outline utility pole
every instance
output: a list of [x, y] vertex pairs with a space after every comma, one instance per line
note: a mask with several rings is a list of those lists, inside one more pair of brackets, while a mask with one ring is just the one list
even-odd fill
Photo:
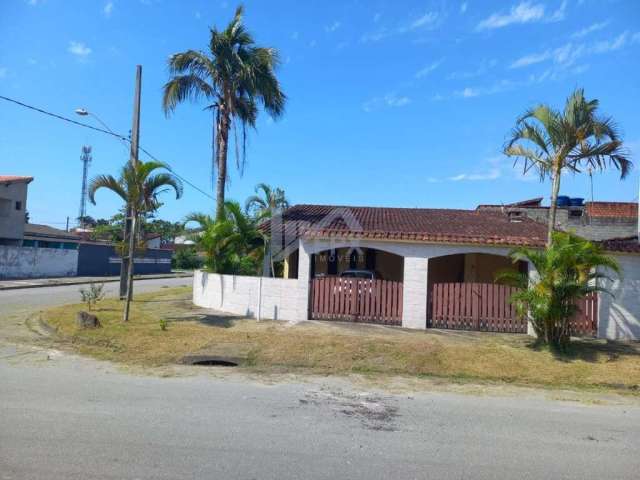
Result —
[[[128, 271], [130, 267], [133, 269], [133, 260], [135, 244], [135, 233], [132, 229], [132, 210], [129, 204], [126, 209], [124, 242], [128, 242], [128, 247], [127, 251], [123, 253], [120, 274], [120, 299], [125, 299], [129, 288], [128, 281]], [[137, 65], [136, 69], [135, 90], [134, 94], [133, 113], [130, 148], [130, 163], [133, 168], [138, 165], [139, 142], [140, 112], [141, 84], [142, 69], [141, 65]], [[128, 318], [128, 304], [125, 308]]]

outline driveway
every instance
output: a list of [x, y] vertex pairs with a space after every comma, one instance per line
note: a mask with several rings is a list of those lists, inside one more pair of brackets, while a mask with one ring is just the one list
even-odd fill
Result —
[[[429, 478], [520, 479], [554, 478], [561, 479], [637, 478], [640, 462], [637, 451], [640, 434], [640, 407], [633, 401], [592, 404], [553, 400], [566, 393], [508, 390], [504, 394], [476, 395], [431, 391], [392, 394], [367, 387], [356, 381], [314, 377], [250, 378], [219, 367], [185, 367], [172, 377], [125, 372], [109, 364], [72, 355], [4, 342], [0, 354], [0, 480], [9, 479], [293, 479], [425, 479]], [[77, 300], [77, 288], [56, 287], [36, 298], [31, 296], [42, 289], [22, 293], [11, 301], [34, 307]], [[21, 307], [8, 308], [3, 296], [0, 303], [13, 319]], [[138, 290], [162, 287], [161, 283], [139, 285]], [[11, 322], [3, 322], [0, 329], [8, 328]]]

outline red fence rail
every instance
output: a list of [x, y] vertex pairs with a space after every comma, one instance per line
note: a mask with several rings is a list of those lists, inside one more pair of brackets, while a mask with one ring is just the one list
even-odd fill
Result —
[[[518, 289], [514, 287], [496, 284], [478, 283], [438, 283], [433, 285], [430, 297], [431, 306], [428, 327], [511, 333], [527, 333], [527, 320], [517, 314], [515, 306], [509, 301], [511, 297]], [[581, 336], [595, 335], [597, 327], [598, 296], [594, 293], [578, 302], [578, 310], [570, 321], [572, 335]]]
[[340, 320], [386, 324], [391, 325], [401, 325], [402, 321], [403, 282], [380, 280], [371, 280], [335, 277], [323, 277], [313, 279], [311, 283], [311, 319]]

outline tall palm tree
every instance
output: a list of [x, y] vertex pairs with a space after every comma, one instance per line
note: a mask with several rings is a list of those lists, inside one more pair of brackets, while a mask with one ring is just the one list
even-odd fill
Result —
[[[216, 218], [222, 220], [227, 176], [227, 158], [229, 143], [229, 132], [233, 127], [235, 135], [236, 164], [241, 173], [246, 162], [246, 127], [255, 127], [259, 104], [273, 119], [283, 115], [286, 98], [275, 75], [275, 70], [279, 64], [279, 55], [275, 49], [256, 46], [253, 37], [245, 28], [242, 21], [243, 8], [239, 5], [233, 19], [224, 30], [218, 31], [215, 27], [210, 30], [209, 52], [190, 50], [172, 55], [167, 63], [172, 77], [164, 86], [163, 109], [168, 116], [179, 104], [187, 100], [196, 101], [202, 99], [208, 103], [207, 109], [211, 109], [214, 115], [213, 136], [212, 169], [217, 170], [216, 191]], [[240, 126], [242, 141], [238, 140], [238, 122]]]
[[560, 349], [566, 349], [570, 338], [570, 320], [577, 308], [576, 302], [591, 292], [606, 291], [602, 286], [602, 280], [609, 279], [607, 272], [613, 272], [619, 276], [621, 271], [618, 263], [613, 257], [607, 256], [601, 247], [570, 233], [560, 232], [553, 232], [551, 245], [547, 249], [539, 250], [520, 247], [510, 253], [514, 263], [526, 260], [534, 266], [537, 274], [534, 280], [530, 281], [528, 274], [523, 274], [513, 271], [503, 271], [498, 274], [497, 279], [521, 288], [511, 299], [521, 315], [529, 317], [539, 341]]
[[543, 104], [525, 112], [517, 121], [504, 150], [505, 155], [517, 157], [523, 161], [525, 174], [532, 168], [537, 170], [542, 181], [549, 177], [552, 182], [551, 203], [548, 221], [548, 234], [547, 245], [551, 245], [552, 235], [556, 221], [557, 198], [559, 193], [562, 173], [568, 171], [579, 174], [586, 166], [603, 171], [609, 164], [619, 170], [621, 178], [625, 178], [632, 167], [632, 163], [627, 153], [623, 148], [620, 134], [613, 120], [609, 117], [602, 117], [598, 111], [599, 101], [585, 99], [583, 89], [576, 89], [568, 99], [562, 112]]
[[128, 321], [130, 304], [133, 293], [133, 268], [135, 240], [137, 234], [139, 217], [156, 211], [161, 205], [157, 196], [173, 188], [177, 199], [181, 197], [183, 189], [181, 181], [173, 175], [165, 172], [159, 173], [153, 173], [159, 169], [168, 168], [163, 162], [150, 161], [148, 162], [138, 162], [135, 166], [130, 163], [123, 167], [118, 178], [108, 175], [100, 175], [93, 178], [89, 186], [88, 195], [91, 202], [96, 205], [95, 196], [97, 191], [101, 189], [107, 189], [117, 194], [125, 203], [131, 213], [131, 230], [127, 252], [128, 263], [127, 280], [127, 293], [123, 317], [124, 321]]
[[[245, 208], [248, 213], [255, 217], [258, 223], [263, 222], [268, 219], [272, 218], [273, 214], [284, 210], [289, 207], [289, 203], [286, 197], [284, 190], [278, 187], [274, 188], [264, 183], [259, 183], [255, 188], [255, 195], [249, 197], [246, 201]], [[263, 265], [263, 276], [268, 277], [273, 277], [275, 268], [274, 265], [269, 232], [264, 230], [260, 230], [264, 242]]]

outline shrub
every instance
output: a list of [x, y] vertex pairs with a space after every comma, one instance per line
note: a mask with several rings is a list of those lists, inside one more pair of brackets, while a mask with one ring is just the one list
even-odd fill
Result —
[[89, 310], [92, 310], [92, 306], [94, 306], [103, 299], [105, 295], [103, 283], [98, 284], [94, 283], [90, 283], [88, 288], [84, 288], [84, 287], [79, 290], [81, 296], [82, 302], [86, 303]]

